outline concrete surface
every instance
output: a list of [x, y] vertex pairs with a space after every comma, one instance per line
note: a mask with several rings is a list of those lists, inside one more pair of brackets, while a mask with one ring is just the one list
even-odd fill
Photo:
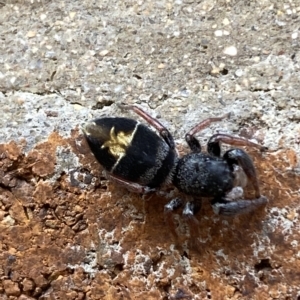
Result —
[[[300, 31], [299, 27], [300, 1], [193, 1], [189, 0], [163, 1], [34, 1], [0, 1], [0, 103], [2, 111], [0, 122], [0, 248], [1, 274], [0, 291], [1, 299], [237, 299], [300, 299], [299, 191], [300, 95]], [[175, 215], [182, 237], [182, 244], [177, 246], [164, 219], [163, 209], [168, 200], [155, 194], [150, 197], [133, 194], [106, 180], [82, 138], [80, 127], [87, 120], [97, 116], [120, 115], [135, 117], [132, 113], [120, 111], [114, 103], [121, 102], [138, 104], [166, 125], [174, 135], [180, 153], [188, 152], [183, 134], [202, 119], [231, 111], [233, 115], [230, 120], [214, 124], [200, 133], [199, 138], [203, 146], [214, 132], [226, 132], [252, 139], [268, 147], [271, 151], [261, 154], [257, 150], [247, 148], [257, 167], [262, 193], [270, 199], [268, 205], [252, 214], [231, 218], [215, 216], [207, 200], [198, 216], [200, 236], [194, 236], [179, 213]]]

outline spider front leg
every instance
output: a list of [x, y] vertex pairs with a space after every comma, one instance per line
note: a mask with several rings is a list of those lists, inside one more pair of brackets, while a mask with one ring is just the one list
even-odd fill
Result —
[[[244, 150], [236, 148], [229, 150], [225, 153], [223, 157], [234, 170], [234, 166], [240, 166], [247, 177], [247, 178], [252, 184], [254, 188], [255, 192], [255, 199], [249, 200], [241, 199], [243, 200], [235, 199], [231, 202], [226, 195], [213, 199], [212, 204], [215, 213], [225, 215], [233, 215], [250, 212], [267, 203], [268, 199], [260, 194], [260, 190], [255, 168], [251, 158]], [[234, 189], [238, 189], [238, 187], [234, 187], [230, 193], [234, 194]], [[243, 195], [238, 195], [234, 198], [239, 198]], [[239, 178], [236, 179], [239, 181]]]
[[175, 149], [175, 143], [173, 138], [171, 134], [166, 127], [162, 124], [156, 119], [151, 116], [146, 112], [142, 109], [137, 106], [133, 105], [118, 104], [118, 106], [122, 109], [126, 109], [134, 111], [136, 113], [146, 121], [158, 131], [160, 135], [165, 141], [169, 146], [171, 149]]
[[259, 196], [261, 197], [251, 200], [247, 200], [243, 199], [243, 200], [230, 201], [226, 200], [226, 197], [216, 198], [212, 201], [212, 206], [215, 213], [218, 214], [227, 216], [231, 216], [250, 212], [255, 210], [261, 206], [266, 205], [264, 204], [268, 203], [268, 199], [264, 196]]
[[219, 117], [211, 117], [207, 119], [204, 120], [195, 126], [185, 135], [185, 139], [190, 148], [193, 152], [201, 152], [201, 146], [199, 142], [194, 136], [197, 133], [210, 125], [211, 123], [218, 122], [226, 118], [229, 118], [231, 114], [232, 113], [228, 113], [223, 116]]
[[[234, 165], [239, 165], [242, 169], [246, 175], [248, 179], [252, 184], [255, 190], [255, 195], [258, 199], [260, 196], [260, 191], [255, 168], [251, 158], [244, 150], [237, 148], [228, 150], [223, 157], [228, 163], [228, 164], [234, 168]], [[214, 134], [210, 139], [207, 146], [208, 152], [213, 156], [220, 157], [221, 151], [221, 147], [220, 143], [222, 142], [230, 145], [239, 146], [247, 146], [254, 147], [262, 151], [266, 151], [268, 148], [264, 146], [257, 144], [246, 139], [225, 134]]]

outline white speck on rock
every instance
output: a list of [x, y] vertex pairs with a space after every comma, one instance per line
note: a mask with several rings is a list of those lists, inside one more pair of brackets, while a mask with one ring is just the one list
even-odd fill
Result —
[[243, 70], [239, 69], [238, 68], [235, 72], [235, 74], [237, 77], [241, 77], [243, 74], [244, 73]]
[[292, 32], [291, 38], [294, 39], [298, 38], [298, 32], [294, 32], [293, 34]]
[[229, 46], [227, 47], [223, 50], [224, 55], [225, 54], [231, 56], [236, 56], [237, 54], [237, 48], [234, 46]]
[[214, 34], [216, 37], [220, 37], [223, 36], [223, 31], [221, 30], [216, 30], [214, 33]]
[[229, 19], [228, 18], [224, 18], [223, 22], [221, 22], [225, 25], [229, 25], [230, 23]]
[[98, 54], [101, 56], [105, 56], [110, 52], [107, 50], [103, 50]]

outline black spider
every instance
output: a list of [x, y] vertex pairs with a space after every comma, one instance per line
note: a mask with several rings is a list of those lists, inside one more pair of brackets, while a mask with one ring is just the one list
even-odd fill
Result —
[[[172, 135], [160, 122], [138, 107], [133, 105], [121, 105], [121, 107], [132, 110], [144, 119], [158, 131], [160, 136], [146, 126], [132, 119], [119, 117], [106, 117], [93, 120], [87, 123], [83, 129], [86, 138], [91, 150], [98, 161], [109, 173], [109, 177], [118, 183], [135, 192], [145, 193], [157, 190], [163, 183], [172, 183], [184, 194], [191, 196], [192, 200], [186, 203], [182, 213], [186, 216], [192, 218], [199, 210], [201, 206], [201, 197], [212, 197], [211, 203], [215, 212], [224, 215], [233, 215], [251, 211], [268, 202], [266, 196], [261, 196], [255, 168], [251, 159], [244, 150], [237, 148], [229, 149], [221, 158], [221, 151], [220, 142], [236, 146], [248, 146], [256, 148], [264, 152], [267, 148], [243, 138], [217, 133], [209, 139], [207, 147], [208, 153], [202, 153], [199, 141], [195, 138], [195, 134], [212, 123], [219, 121], [229, 116], [209, 118], [201, 122], [193, 128], [184, 136], [192, 152], [179, 158], [177, 153]], [[255, 193], [255, 198], [251, 200], [239, 199], [243, 196], [240, 189], [246, 185], [248, 179], [253, 186]], [[174, 210], [183, 205], [183, 201], [177, 198], [170, 201], [165, 207], [165, 211], [168, 216]]]

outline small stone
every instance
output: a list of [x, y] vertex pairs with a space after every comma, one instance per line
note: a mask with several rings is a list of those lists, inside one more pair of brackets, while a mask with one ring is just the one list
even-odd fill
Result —
[[242, 87], [240, 85], [236, 84], [235, 87], [235, 91], [238, 92], [242, 91]]
[[259, 62], [260, 61], [260, 57], [258, 56], [254, 57], [253, 58], [254, 63], [255, 62]]
[[243, 70], [239, 69], [238, 68], [235, 72], [235, 74], [237, 77], [241, 77], [243, 74]]
[[219, 37], [224, 36], [228, 36], [230, 34], [229, 31], [223, 30], [216, 30], [214, 33], [215, 36]]
[[215, 36], [219, 37], [223, 36], [223, 31], [221, 30], [216, 30], [214, 33]]
[[165, 68], [165, 64], [162, 63], [158, 65], [158, 69], [162, 69]]
[[23, 291], [28, 292], [28, 291], [32, 291], [35, 287], [35, 285], [33, 281], [31, 279], [25, 278], [22, 282], [23, 287]]
[[34, 31], [28, 31], [27, 33], [27, 37], [30, 38], [35, 37], [36, 36], [36, 32]]
[[212, 71], [211, 69], [211, 74], [215, 75], [220, 73], [220, 69], [217, 67], [213, 67]]
[[70, 12], [69, 15], [70, 19], [73, 20], [76, 15], [76, 12]]
[[5, 292], [7, 295], [8, 296], [19, 296], [21, 293], [20, 289], [18, 285], [18, 283], [13, 282], [10, 280], [4, 280], [3, 285]]
[[293, 210], [288, 214], [287, 215], [287, 220], [288, 218], [291, 222], [292, 221], [297, 217], [298, 217], [298, 215], [296, 211], [294, 210]]
[[297, 39], [298, 37], [298, 32], [294, 32], [293, 34], [292, 32], [291, 38], [293, 39]]
[[226, 67], [226, 64], [222, 63], [219, 64], [219, 69], [222, 70]]
[[36, 277], [34, 278], [34, 282], [38, 288], [39, 287], [44, 288], [46, 285], [47, 287], [48, 282], [43, 276], [43, 275], [36, 274]]
[[103, 50], [98, 54], [101, 56], [106, 56], [109, 52], [109, 50]]
[[225, 54], [231, 56], [236, 56], [237, 54], [237, 48], [234, 46], [229, 46], [227, 47], [223, 50], [224, 55]]
[[6, 225], [9, 226], [13, 226], [15, 224], [15, 220], [9, 215], [4, 218], [3, 219], [1, 223]]
[[56, 59], [56, 53], [53, 51], [46, 51], [44, 56], [45, 58]]
[[73, 108], [76, 110], [82, 110], [83, 108], [83, 106], [79, 104], [75, 104], [77, 103], [73, 104]]
[[225, 25], [229, 25], [230, 23], [229, 19], [228, 18], [224, 18], [223, 22], [221, 22]]
[[35, 47], [32, 47], [31, 50], [32, 53], [34, 54], [38, 52], [39, 48]]

